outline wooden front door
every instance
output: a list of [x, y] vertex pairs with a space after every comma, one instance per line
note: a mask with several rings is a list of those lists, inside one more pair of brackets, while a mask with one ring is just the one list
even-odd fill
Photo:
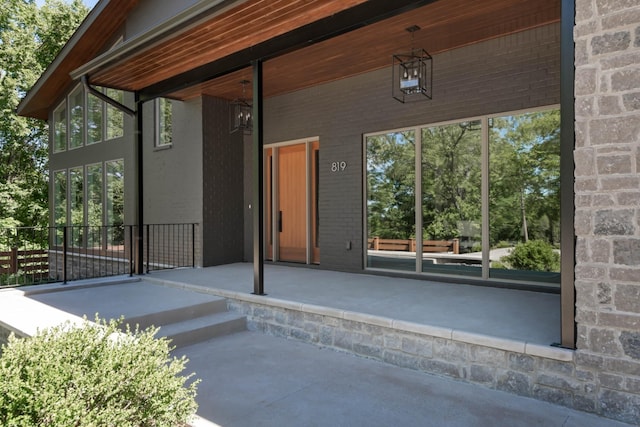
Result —
[[279, 234], [279, 259], [283, 261], [306, 262], [307, 252], [306, 223], [306, 149], [305, 144], [298, 144], [279, 148], [278, 167], [278, 198], [279, 214], [277, 219]]
[[[266, 221], [267, 259], [278, 261], [309, 263], [319, 263], [318, 230], [317, 199], [318, 180], [317, 167], [319, 145], [317, 141], [311, 143], [304, 143], [265, 149], [266, 166], [266, 208], [265, 217]], [[274, 245], [278, 249], [274, 252]]]

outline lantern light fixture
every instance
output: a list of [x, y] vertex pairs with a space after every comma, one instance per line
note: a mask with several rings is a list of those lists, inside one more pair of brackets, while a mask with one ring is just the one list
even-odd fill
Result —
[[427, 99], [432, 99], [432, 86], [433, 60], [430, 54], [426, 50], [419, 48], [414, 48], [414, 35], [416, 31], [420, 30], [420, 26], [414, 25], [405, 29], [411, 34], [411, 50], [407, 53], [393, 54], [392, 75], [392, 92], [393, 98], [403, 103]]
[[245, 86], [250, 82], [247, 80], [243, 80], [239, 83], [242, 85], [242, 97], [234, 99], [230, 105], [230, 133], [234, 133], [241, 130], [244, 134], [251, 134], [253, 122], [252, 111], [252, 105], [245, 99]]

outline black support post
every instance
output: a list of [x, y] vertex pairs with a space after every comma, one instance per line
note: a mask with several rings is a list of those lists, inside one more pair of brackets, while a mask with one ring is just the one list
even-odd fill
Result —
[[575, 20], [575, 0], [562, 0], [561, 9], [561, 151], [561, 181], [560, 185], [561, 197], [561, 330], [561, 347], [576, 349], [576, 335], [575, 308], [576, 295], [574, 282], [575, 256], [575, 244], [574, 221], [575, 210], [574, 197], [574, 162], [573, 153], [575, 145], [575, 100], [574, 96], [575, 74], [574, 54], [575, 50], [573, 35]]
[[257, 60], [252, 62], [253, 68], [253, 141], [252, 145], [253, 171], [253, 257], [254, 283], [254, 294], [259, 295], [265, 295], [264, 290], [264, 227], [263, 178], [264, 180], [263, 165], [263, 65], [262, 60]]
[[136, 244], [135, 267], [136, 273], [140, 275], [144, 275], [144, 230], [143, 226], [144, 222], [143, 173], [143, 104], [140, 99], [140, 95], [137, 91], [135, 94], [135, 126], [136, 148], [136, 171], [137, 191], [136, 214]]

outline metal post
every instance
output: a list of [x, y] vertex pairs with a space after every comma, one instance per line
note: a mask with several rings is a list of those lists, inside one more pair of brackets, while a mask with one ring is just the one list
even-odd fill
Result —
[[128, 226], [129, 232], [129, 266], [130, 276], [133, 276], [134, 272], [134, 265], [135, 267], [134, 259], [133, 238], [133, 226]]
[[561, 9], [561, 95], [561, 180], [560, 184], [561, 198], [561, 323], [561, 346], [567, 348], [576, 348], [575, 302], [576, 296], [574, 283], [575, 251], [574, 217], [575, 213], [574, 196], [574, 165], [573, 152], [575, 145], [575, 102], [574, 95], [575, 75], [573, 30], [575, 22], [575, 0], [562, 0]]
[[253, 67], [253, 140], [252, 148], [253, 160], [253, 246], [254, 294], [259, 295], [265, 295], [264, 290], [264, 214], [263, 209], [264, 201], [263, 196], [264, 188], [263, 181], [264, 179], [263, 150], [263, 65], [262, 60], [257, 60], [252, 63]]
[[192, 268], [195, 268], [195, 223], [192, 223], [191, 241], [192, 245]]
[[68, 249], [67, 226], [63, 226], [63, 251], [62, 255], [63, 271], [63, 283], [67, 283], [67, 251]]
[[148, 223], [146, 226], [145, 224], [146, 232], [146, 272], [149, 273], [150, 269], [149, 267], [150, 263], [150, 226]]
[[135, 124], [136, 146], [136, 154], [137, 200], [136, 213], [137, 211], [136, 226], [136, 273], [140, 275], [144, 274], [144, 269], [143, 265], [144, 259], [144, 248], [143, 244], [144, 232], [143, 226], [144, 222], [143, 171], [143, 104], [140, 100], [140, 95], [137, 91], [135, 94]]

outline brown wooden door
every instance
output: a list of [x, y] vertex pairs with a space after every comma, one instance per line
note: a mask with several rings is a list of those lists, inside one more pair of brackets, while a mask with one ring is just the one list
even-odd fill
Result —
[[283, 261], [306, 262], [307, 254], [306, 215], [306, 144], [297, 144], [278, 148], [278, 204], [279, 208], [277, 228], [279, 232], [279, 259]]

